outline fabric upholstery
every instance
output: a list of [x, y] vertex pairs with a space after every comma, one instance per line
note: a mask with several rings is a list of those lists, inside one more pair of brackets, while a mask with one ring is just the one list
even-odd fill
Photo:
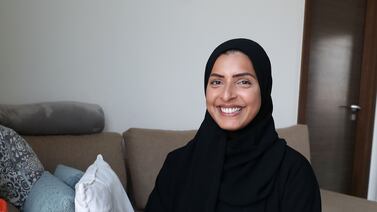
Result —
[[136, 209], [144, 209], [148, 197], [154, 186], [155, 180], [158, 173], [161, 168], [166, 156], [170, 151], [186, 144], [194, 136], [196, 132], [195, 130], [187, 131], [177, 131], [163, 130], [143, 129], [131, 128], [124, 133], [126, 157], [126, 161], [129, 175], [128, 177], [129, 182], [128, 193], [133, 196], [133, 204]]
[[126, 186], [126, 176], [124, 158], [124, 152], [123, 139], [121, 135], [117, 133], [104, 132], [102, 133], [87, 135], [76, 135], [54, 136], [25, 136], [25, 138], [38, 156], [47, 171], [53, 172], [58, 164], [64, 164], [68, 166], [74, 167], [82, 171], [86, 170], [89, 165], [92, 164], [98, 154], [102, 154], [119, 177], [124, 187]]
[[54, 174], [54, 176], [58, 178], [69, 186], [73, 189], [75, 189], [75, 186], [76, 184], [81, 178], [84, 174], [85, 173], [80, 170], [76, 169], [72, 167], [67, 166], [60, 164], [56, 167]]
[[11, 128], [23, 135], [41, 135], [64, 134], [88, 134], [101, 132], [104, 127], [104, 112], [100, 106], [93, 104], [77, 102], [46, 102], [44, 103], [17, 105], [0, 105], [0, 124]]
[[[128, 193], [129, 197], [134, 200], [136, 196], [139, 204], [134, 205], [135, 211], [142, 212], [144, 208], [142, 203], [147, 201], [150, 190], [153, 188], [155, 179], [168, 152], [185, 144], [195, 135], [196, 131], [174, 131], [142, 129], [129, 129], [123, 135], [126, 141], [126, 153], [128, 170], [127, 189], [136, 191], [133, 193]], [[117, 174], [124, 185], [126, 181], [124, 166], [123, 156], [123, 152], [120, 150], [122, 141], [118, 133], [101, 133], [88, 136], [30, 136], [26, 138], [42, 162], [48, 170], [53, 171], [57, 164], [62, 163], [79, 169], [84, 170], [92, 163], [99, 152], [106, 152], [101, 153]], [[321, 189], [322, 209], [323, 212], [349, 212], [362, 211], [368, 212], [377, 211], [377, 203], [363, 199]], [[308, 149], [307, 129], [306, 126], [294, 126], [289, 128], [286, 132], [282, 129], [277, 129], [280, 136], [286, 138], [289, 145], [302, 153], [307, 157], [306, 153], [299, 148]], [[295, 136], [304, 136], [304, 140], [297, 139], [296, 144], [291, 144]], [[9, 204], [9, 212], [15, 212], [19, 211], [13, 205]], [[151, 144], [151, 140], [157, 142], [156, 144]], [[303, 147], [296, 147], [301, 143]]]
[[294, 149], [299, 152], [304, 156], [305, 156], [308, 161], [310, 161], [310, 153], [309, 136], [308, 127], [305, 125], [296, 125], [289, 127], [276, 129], [279, 135], [279, 137], [284, 138], [287, 142], [288, 145]]
[[6, 199], [16, 206], [21, 208], [27, 196], [35, 182], [40, 178], [44, 170], [43, 166], [36, 155], [33, 150], [24, 139], [13, 130], [9, 128], [0, 125], [0, 196]]
[[47, 171], [45, 171], [41, 177], [33, 186], [31, 190], [29, 195], [26, 200], [23, 209], [24, 212], [49, 212], [53, 211], [56, 212], [74, 212], [75, 210], [74, 199], [75, 195], [75, 191], [70, 187]]
[[369, 201], [365, 199], [360, 198], [335, 192], [322, 189], [321, 190], [322, 208], [322, 212], [376, 212], [377, 210], [377, 202]]

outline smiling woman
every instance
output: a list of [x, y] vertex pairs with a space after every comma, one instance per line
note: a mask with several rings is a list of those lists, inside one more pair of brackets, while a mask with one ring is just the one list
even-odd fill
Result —
[[157, 178], [155, 186], [150, 196], [145, 210], [151, 212], [169, 211], [210, 212], [214, 211], [223, 212], [251, 211], [256, 212], [321, 212], [321, 201], [318, 183], [309, 162], [299, 153], [288, 146], [284, 140], [279, 138], [276, 132], [272, 115], [272, 107], [271, 93], [272, 83], [270, 62], [266, 53], [260, 45], [253, 41], [246, 39], [234, 39], [223, 43], [214, 50], [207, 62], [204, 81], [207, 110], [205, 117], [195, 137], [187, 145], [168, 154], [164, 164]]
[[251, 62], [246, 55], [239, 51], [230, 50], [219, 56], [214, 65], [210, 76], [206, 91], [206, 99], [207, 109], [211, 116], [222, 129], [232, 131], [240, 129], [246, 126], [255, 117], [259, 110], [261, 105], [260, 89], [255, 71]]

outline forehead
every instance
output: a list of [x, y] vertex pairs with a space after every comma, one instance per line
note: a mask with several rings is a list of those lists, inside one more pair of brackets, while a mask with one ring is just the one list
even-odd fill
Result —
[[211, 73], [215, 73], [213, 72], [225, 74], [230, 73], [228, 74], [233, 74], [236, 72], [249, 72], [255, 74], [255, 70], [254, 70], [252, 62], [247, 55], [239, 51], [235, 50], [231, 50], [224, 53], [219, 56], [216, 60], [213, 66]]

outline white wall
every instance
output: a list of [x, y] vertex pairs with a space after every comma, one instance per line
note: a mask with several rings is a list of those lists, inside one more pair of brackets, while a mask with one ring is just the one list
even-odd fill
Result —
[[[374, 132], [373, 136], [372, 153], [370, 167], [369, 183], [368, 190], [368, 199], [371, 200], [377, 201], [377, 108], [376, 108], [374, 120]], [[377, 105], [377, 98], [376, 100], [376, 107]]]
[[0, 104], [17, 104], [50, 101], [70, 100], [96, 103], [104, 107], [106, 118], [106, 130], [121, 132], [131, 127], [139, 127], [173, 129], [187, 129], [198, 128], [202, 120], [205, 109], [203, 87], [203, 77], [205, 63], [212, 50], [220, 43], [230, 38], [243, 37], [254, 39], [264, 46], [272, 61], [274, 85], [273, 93], [275, 122], [278, 127], [295, 124], [297, 117], [299, 78], [304, 9], [304, 0], [237, 0], [233, 1], [223, 0], [211, 1], [191, 0], [133, 1], [129, 0], [66, 0], [62, 1], [40, 0], [0, 0]]

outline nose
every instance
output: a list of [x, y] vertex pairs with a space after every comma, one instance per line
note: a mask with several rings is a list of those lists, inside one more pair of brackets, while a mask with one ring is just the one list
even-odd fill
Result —
[[231, 84], [229, 84], [223, 87], [225, 88], [223, 89], [221, 97], [223, 101], [228, 101], [232, 100], [236, 98], [236, 94], [234, 86]]

